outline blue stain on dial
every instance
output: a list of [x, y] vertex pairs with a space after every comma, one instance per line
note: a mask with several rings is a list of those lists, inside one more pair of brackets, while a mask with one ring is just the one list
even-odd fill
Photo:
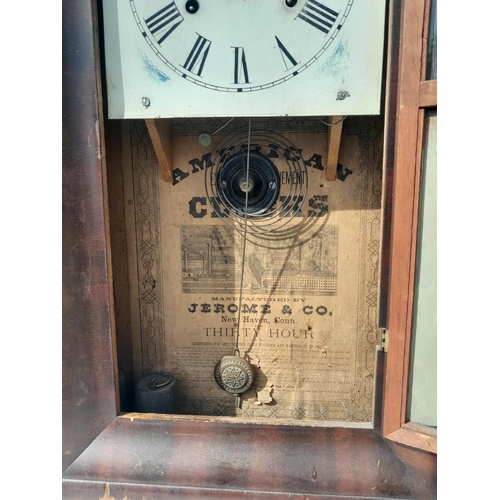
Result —
[[350, 57], [350, 53], [348, 52], [346, 44], [341, 41], [328, 58], [317, 71], [323, 73], [327, 74], [331, 76], [336, 76], [338, 73], [348, 69], [348, 61]]
[[148, 75], [154, 80], [164, 83], [169, 81], [171, 79], [167, 75], [159, 70], [147, 57], [144, 53], [142, 53], [143, 65], [146, 70]]

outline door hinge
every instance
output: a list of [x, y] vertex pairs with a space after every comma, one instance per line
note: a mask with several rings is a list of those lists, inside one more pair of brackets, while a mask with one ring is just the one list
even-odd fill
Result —
[[385, 329], [382, 329], [381, 340], [381, 350], [384, 352], [388, 352], [389, 338], [389, 331]]

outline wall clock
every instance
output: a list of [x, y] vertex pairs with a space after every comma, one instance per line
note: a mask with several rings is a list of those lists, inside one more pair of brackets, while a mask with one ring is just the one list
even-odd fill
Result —
[[368, 114], [379, 114], [380, 103], [385, 5], [384, 1], [352, 0], [190, 0], [105, 0], [104, 5], [105, 57], [110, 118], [154, 118], [236, 116], [286, 116]]

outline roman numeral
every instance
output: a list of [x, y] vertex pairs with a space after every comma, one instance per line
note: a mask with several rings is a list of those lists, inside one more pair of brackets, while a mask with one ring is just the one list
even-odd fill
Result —
[[203, 70], [209, 50], [212, 42], [198, 34], [198, 37], [185, 62], [183, 67], [187, 70], [200, 76]]
[[298, 15], [298, 17], [317, 29], [327, 34], [334, 24], [339, 14], [330, 8], [315, 0], [307, 0], [306, 3]]
[[287, 70], [291, 68], [288, 65], [287, 61], [293, 65], [291, 66], [295, 66], [298, 64], [291, 54], [290, 53], [282, 43], [276, 35], [275, 37], [281, 54], [285, 65]]
[[184, 20], [182, 16], [179, 12], [174, 2], [172, 2], [157, 12], [147, 19], [145, 21], [147, 27], [156, 40], [158, 44], [161, 44], [181, 23]]
[[247, 66], [244, 48], [242, 47], [232, 47], [234, 50], [234, 84], [243, 83], [249, 83], [248, 71]]

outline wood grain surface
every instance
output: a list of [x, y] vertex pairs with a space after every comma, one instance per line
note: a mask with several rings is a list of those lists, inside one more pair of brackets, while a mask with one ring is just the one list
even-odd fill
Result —
[[115, 394], [113, 353], [111, 329], [112, 319], [110, 307], [108, 258], [106, 244], [106, 206], [104, 194], [105, 179], [100, 131], [99, 93], [93, 32], [95, 23], [90, 2], [66, 2], [63, 11], [63, 73], [62, 200], [62, 226], [63, 236], [62, 259], [62, 311], [63, 315], [62, 330], [63, 400], [62, 405], [63, 471], [117, 415]]
[[[299, 427], [290, 425], [268, 425], [213, 421], [194, 421], [186, 419], [142, 418], [140, 414], [131, 414], [117, 418], [64, 474], [64, 499], [93, 498], [90, 494], [100, 494], [96, 498], [134, 499], [166, 498], [174, 495], [179, 498], [248, 498], [263, 497], [287, 493], [300, 498], [339, 498], [435, 498], [428, 487], [429, 480], [424, 484], [376, 431], [368, 429]], [[422, 468], [419, 474], [431, 478], [433, 473]], [[104, 496], [107, 483], [109, 487], [109, 496]]]
[[412, 282], [414, 271], [412, 267], [413, 249], [413, 241], [416, 236], [417, 221], [415, 217], [415, 203], [418, 199], [417, 173], [420, 167], [417, 163], [417, 141], [419, 130], [419, 112], [418, 103], [420, 88], [420, 80], [423, 16], [425, 0], [413, 0], [402, 2], [401, 19], [400, 50], [405, 54], [399, 60], [397, 98], [397, 116], [394, 158], [394, 166], [390, 257], [388, 326], [390, 335], [385, 374], [383, 428], [384, 435], [390, 434], [401, 427], [403, 414], [406, 407], [407, 368], [405, 361], [409, 348], [413, 301], [413, 293]]

